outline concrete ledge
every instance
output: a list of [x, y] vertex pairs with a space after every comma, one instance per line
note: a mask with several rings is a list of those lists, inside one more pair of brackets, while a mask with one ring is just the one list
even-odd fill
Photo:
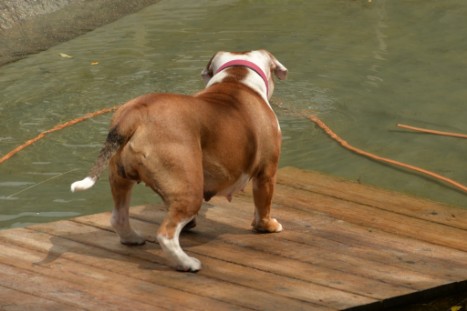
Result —
[[15, 61], [37, 52], [45, 50], [58, 43], [66, 41], [101, 26], [112, 22], [124, 16], [138, 11], [149, 5], [159, 2], [160, 0], [42, 0], [5, 0], [0, 2], [0, 65]]

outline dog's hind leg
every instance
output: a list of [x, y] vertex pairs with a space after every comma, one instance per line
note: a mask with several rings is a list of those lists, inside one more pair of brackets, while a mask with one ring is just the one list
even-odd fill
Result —
[[169, 262], [169, 265], [180, 271], [195, 272], [201, 269], [201, 264], [199, 260], [189, 256], [182, 250], [179, 240], [180, 233], [185, 226], [192, 223], [201, 207], [203, 198], [202, 183], [202, 172], [193, 172], [193, 169], [189, 174], [178, 171], [179, 174], [174, 174], [175, 176], [166, 176], [165, 183], [165, 191], [162, 191], [164, 200], [168, 207], [168, 213], [161, 225], [157, 234], [157, 238], [162, 249]]
[[[196, 191], [197, 186], [193, 186], [188, 189], [172, 192], [169, 196], [164, 199], [169, 209], [166, 217], [159, 228], [157, 236], [159, 243], [169, 261], [169, 265], [180, 271], [191, 272], [198, 272], [201, 268], [201, 264], [199, 260], [187, 255], [180, 246], [179, 239], [180, 234], [183, 228], [194, 220], [202, 204], [202, 190]], [[191, 185], [199, 185], [199, 182]]]
[[111, 160], [110, 167], [109, 180], [114, 203], [114, 207], [110, 221], [112, 226], [120, 238], [121, 243], [127, 245], [141, 245], [145, 243], [145, 239], [138, 234], [131, 228], [129, 220], [129, 209], [131, 197], [131, 192], [134, 185], [133, 181], [121, 177], [115, 168], [115, 164]]
[[180, 271], [189, 272], [198, 272], [201, 268], [201, 262], [197, 259], [186, 254], [181, 247], [179, 241], [179, 236], [181, 231], [185, 225], [194, 219], [195, 215], [185, 218], [174, 217], [169, 210], [169, 213], [159, 229], [157, 237], [160, 245], [169, 261], [169, 265]]
[[259, 232], [279, 232], [283, 230], [282, 226], [275, 218], [271, 218], [270, 213], [271, 206], [275, 183], [275, 173], [268, 173], [266, 171], [259, 174], [253, 178], [253, 192], [255, 207], [255, 217], [253, 221], [252, 225], [255, 230]]

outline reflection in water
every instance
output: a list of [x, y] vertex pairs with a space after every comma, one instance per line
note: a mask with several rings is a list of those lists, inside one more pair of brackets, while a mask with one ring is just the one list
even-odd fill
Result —
[[[375, 153], [429, 169], [467, 184], [465, 157], [467, 146], [464, 141], [405, 132], [396, 128], [397, 122], [455, 132], [467, 132], [465, 101], [467, 97], [467, 44], [463, 32], [467, 7], [457, 0], [435, 1], [309, 1], [189, 1], [174, 0], [161, 2], [137, 13], [43, 52], [0, 68], [0, 155], [58, 123], [119, 103], [148, 92], [176, 92], [191, 94], [204, 86], [198, 74], [216, 50], [270, 49], [289, 70], [289, 80], [278, 82], [272, 102], [280, 120], [283, 133], [283, 150], [281, 166], [291, 165], [324, 172], [461, 206], [467, 207], [465, 195], [430, 180], [361, 158], [341, 148], [302, 116], [315, 112], [340, 135], [355, 146]], [[105, 176], [92, 191], [71, 195], [68, 186], [91, 166], [105, 137], [110, 116], [104, 115], [53, 134], [0, 166], [0, 226], [5, 227], [20, 223], [38, 222], [79, 214], [108, 211], [112, 204]], [[137, 187], [133, 204], [155, 202], [155, 195], [143, 187]], [[61, 52], [73, 58], [60, 57]]]

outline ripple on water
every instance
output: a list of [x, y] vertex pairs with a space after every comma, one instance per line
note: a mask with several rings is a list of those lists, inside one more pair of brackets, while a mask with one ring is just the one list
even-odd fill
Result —
[[54, 218], [66, 218], [75, 217], [80, 215], [80, 213], [74, 212], [70, 212], [56, 211], [54, 212], [23, 212], [18, 214], [12, 215], [4, 214], [0, 214], [0, 222], [10, 221], [27, 217], [33, 217]]
[[28, 186], [34, 184], [33, 182], [14, 181], [13, 181], [3, 181], [5, 182], [0, 182], [0, 187], [19, 187]]

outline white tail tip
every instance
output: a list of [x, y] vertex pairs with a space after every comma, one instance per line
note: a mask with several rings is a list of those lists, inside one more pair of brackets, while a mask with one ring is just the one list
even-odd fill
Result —
[[84, 178], [83, 180], [77, 181], [71, 184], [71, 191], [74, 192], [79, 191], [83, 191], [88, 189], [92, 187], [96, 182], [97, 178], [93, 178], [88, 176], [89, 177]]

